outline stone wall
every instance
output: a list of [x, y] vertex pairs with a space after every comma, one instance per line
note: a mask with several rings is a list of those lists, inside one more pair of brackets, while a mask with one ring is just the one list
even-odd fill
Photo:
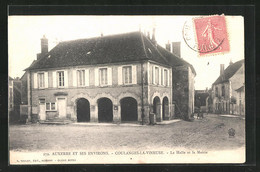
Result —
[[175, 118], [179, 118], [187, 120], [189, 120], [192, 113], [193, 113], [194, 109], [194, 75], [189, 68], [190, 67], [183, 66], [179, 66], [181, 67], [177, 67], [173, 68], [172, 77], [172, 88], [173, 86], [172, 99], [174, 103], [175, 101]]

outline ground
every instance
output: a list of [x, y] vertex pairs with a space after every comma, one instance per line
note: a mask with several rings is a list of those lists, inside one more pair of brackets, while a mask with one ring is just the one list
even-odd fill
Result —
[[[57, 150], [74, 150], [78, 149], [85, 150], [95, 149], [99, 150], [108, 149], [121, 150], [127, 148], [144, 149], [142, 150], [153, 148], [171, 148], [183, 147], [197, 149], [195, 148], [210, 150], [224, 150], [240, 148], [245, 146], [245, 122], [244, 118], [239, 117], [219, 116], [221, 115], [208, 114], [202, 119], [196, 119], [192, 122], [182, 121], [183, 120], [164, 125], [137, 125], [97, 124], [85, 124], [79, 125], [75, 124], [59, 125], [34, 124], [26, 125], [10, 125], [9, 130], [10, 140], [9, 145], [11, 151], [30, 151]], [[235, 129], [235, 137], [229, 137], [228, 130], [231, 128]]]

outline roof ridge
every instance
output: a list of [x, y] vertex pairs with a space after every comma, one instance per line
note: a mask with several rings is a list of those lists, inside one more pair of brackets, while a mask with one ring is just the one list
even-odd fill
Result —
[[[227, 81], [233, 76], [237, 73], [237, 72], [242, 66], [244, 62], [244, 59], [237, 61], [232, 64], [228, 65], [228, 66], [224, 71], [223, 75], [226, 77], [229, 77], [224, 79], [224, 80], [219, 81], [220, 79], [221, 77], [222, 79], [222, 75], [219, 75], [213, 84], [213, 85], [221, 83]], [[225, 75], [229, 74], [227, 72], [233, 68], [234, 68], [236, 67], [238, 68], [233, 70], [235, 71], [231, 71], [232, 75], [228, 76]], [[240, 66], [237, 66], [238, 65]]]
[[131, 31], [133, 32], [129, 32], [121, 33], [113, 34], [102, 36], [98, 36], [86, 38], [77, 39], [71, 40], [62, 41], [59, 43], [64, 43], [80, 41], [81, 39], [81, 41], [85, 40], [100, 39], [111, 37], [118, 36], [126, 35], [135, 33], [139, 33], [139, 31]]

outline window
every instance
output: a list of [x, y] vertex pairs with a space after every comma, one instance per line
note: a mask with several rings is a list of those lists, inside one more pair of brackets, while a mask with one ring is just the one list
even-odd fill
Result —
[[107, 69], [108, 68], [100, 68], [99, 71], [100, 78], [99, 76], [100, 80], [100, 85], [107, 85], [108, 84]]
[[38, 84], [39, 88], [44, 88], [44, 73], [38, 73]]
[[77, 78], [78, 83], [78, 86], [85, 86], [85, 70], [78, 70], [77, 72], [77, 76], [78, 80]]
[[60, 87], [64, 87], [64, 71], [59, 71], [58, 74], [58, 86]]
[[163, 83], [166, 87], [168, 84], [168, 70], [166, 69], [164, 69], [164, 83]]
[[217, 98], [218, 94], [218, 88], [216, 86], [215, 91], [215, 95]]
[[158, 85], [159, 85], [159, 67], [155, 67], [154, 70], [155, 68], [155, 73], [154, 71], [155, 75], [155, 84]]
[[131, 84], [132, 82], [132, 67], [130, 66], [127, 66], [123, 67], [123, 83], [126, 84]]
[[56, 110], [56, 107], [54, 102], [50, 103], [48, 103], [50, 102], [46, 103], [46, 111], [52, 111]]
[[222, 86], [222, 96], [225, 96], [225, 86]]

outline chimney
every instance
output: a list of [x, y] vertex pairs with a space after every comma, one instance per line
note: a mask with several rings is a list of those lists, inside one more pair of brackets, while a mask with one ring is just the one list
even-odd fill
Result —
[[169, 43], [165, 44], [166, 50], [170, 51], [171, 53], [171, 45], [169, 41], [167, 42]]
[[224, 73], [224, 64], [220, 64], [220, 75], [222, 76]]
[[180, 51], [181, 46], [181, 42], [172, 42], [172, 53], [176, 55], [181, 58], [181, 49]]
[[153, 28], [152, 38], [152, 42], [155, 43], [156, 43], [155, 34], [155, 28]]
[[233, 63], [231, 58], [230, 61], [229, 65], [232, 65]]
[[150, 32], [148, 31], [147, 35], [148, 39], [152, 39], [150, 37]]
[[41, 53], [42, 55], [48, 53], [48, 40], [45, 36], [44, 34], [42, 39], [41, 37]]

